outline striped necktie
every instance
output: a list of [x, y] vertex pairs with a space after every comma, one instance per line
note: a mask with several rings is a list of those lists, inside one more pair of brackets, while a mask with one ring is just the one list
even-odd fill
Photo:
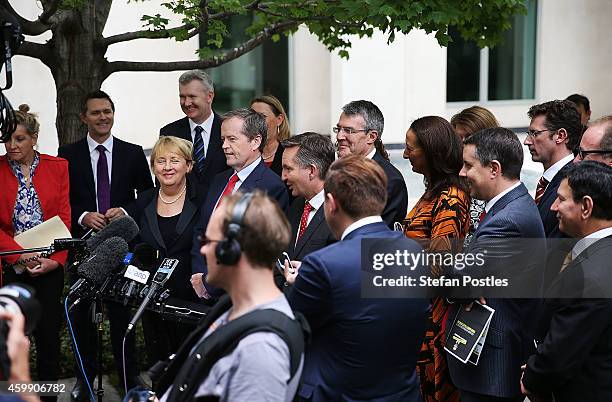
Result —
[[542, 197], [546, 189], [549, 182], [542, 176], [539, 181], [536, 188], [535, 199], [536, 206], [537, 205], [539, 205]]
[[202, 173], [204, 166], [205, 154], [204, 143], [202, 137], [202, 132], [205, 130], [200, 126], [196, 126], [194, 130], [195, 131], [194, 142], [194, 146], [193, 153], [196, 166], [198, 173]]

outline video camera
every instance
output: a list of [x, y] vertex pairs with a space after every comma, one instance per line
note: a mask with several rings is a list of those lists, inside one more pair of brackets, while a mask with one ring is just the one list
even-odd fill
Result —
[[3, 48], [0, 54], [0, 69], [5, 66], [5, 86], [0, 88], [0, 142], [7, 142], [16, 128], [16, 124], [14, 111], [9, 101], [1, 92], [12, 87], [12, 65], [11, 61], [12, 55], [16, 53], [18, 49], [25, 39], [21, 32], [21, 28], [17, 20], [4, 6], [0, 6], [0, 38], [3, 44]]

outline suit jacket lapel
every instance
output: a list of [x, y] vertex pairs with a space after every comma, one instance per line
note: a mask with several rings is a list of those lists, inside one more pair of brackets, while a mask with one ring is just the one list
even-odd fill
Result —
[[198, 209], [197, 205], [193, 202], [196, 198], [196, 194], [197, 188], [193, 185], [188, 184], [188, 192], [189, 196], [185, 200], [183, 208], [176, 227], [176, 232], [178, 236], [181, 236], [188, 226]]
[[244, 192], [249, 191], [257, 187], [257, 182], [260, 181], [263, 174], [263, 169], [267, 169], [266, 168], [262, 159], [241, 185], [238, 190], [242, 190]]
[[215, 150], [221, 147], [221, 140], [220, 136], [216, 135], [220, 132], [220, 127], [216, 130], [216, 126], [220, 126], [220, 119], [218, 115], [214, 114], [213, 121], [209, 135], [209, 142], [208, 147], [206, 151], [206, 158], [204, 159], [203, 174], [206, 174], [206, 172], [211, 163], [211, 161], [215, 156]]
[[113, 138], [113, 143], [111, 175], [111, 187], [110, 191], [111, 195], [111, 207], [114, 206], [114, 195], [119, 193], [119, 186], [122, 180], [121, 176], [126, 174], [128, 172], [122, 172], [119, 166], [125, 165], [121, 163], [123, 157], [125, 162], [125, 156], [123, 152], [123, 147], [120, 140]]
[[162, 248], [166, 249], [166, 246], [164, 242], [163, 238], [159, 229], [157, 215], [157, 199], [158, 195], [156, 194], [152, 199], [150, 203], [146, 206], [144, 212], [149, 226], [152, 234], [156, 241]]
[[80, 160], [79, 164], [83, 167], [84, 171], [84, 175], [83, 179], [87, 187], [91, 194], [94, 201], [94, 205], [95, 207], [96, 193], [94, 177], [94, 173], [92, 169], [92, 165], [90, 153], [88, 144], [86, 139], [83, 139], [80, 145], [81, 149], [77, 152], [77, 156]]
[[295, 245], [294, 254], [292, 255], [298, 255], [310, 239], [314, 233], [318, 230], [319, 226], [325, 221], [323, 207], [321, 206], [315, 213], [311, 221], [307, 226], [303, 235], [297, 242]]

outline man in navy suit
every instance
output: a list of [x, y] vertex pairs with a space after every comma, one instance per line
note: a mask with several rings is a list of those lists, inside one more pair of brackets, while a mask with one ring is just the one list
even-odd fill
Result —
[[[124, 214], [129, 214], [138, 193], [153, 187], [150, 170], [142, 147], [121, 140], [113, 136], [111, 132], [113, 126], [115, 106], [108, 94], [102, 91], [93, 91], [83, 99], [81, 118], [88, 128], [88, 134], [83, 140], [59, 148], [58, 156], [67, 159], [69, 163], [70, 193], [73, 227], [73, 236], [80, 237], [89, 229], [100, 230], [111, 220]], [[91, 323], [90, 312], [90, 304], [82, 304], [75, 309], [73, 319], [83, 363], [91, 382], [96, 372], [95, 329]], [[119, 378], [123, 381], [122, 340], [131, 316], [130, 310], [117, 303], [109, 302], [107, 306], [111, 328], [111, 341]], [[129, 388], [140, 384], [138, 367], [136, 362], [134, 337], [130, 336], [127, 341], [126, 354], [127, 378]], [[71, 396], [73, 400], [83, 400], [87, 398], [84, 385], [79, 377]]]
[[291, 241], [287, 252], [291, 259], [300, 261], [307, 255], [336, 241], [326, 223], [323, 209], [325, 176], [330, 166], [335, 161], [335, 152], [333, 144], [329, 138], [320, 134], [308, 132], [291, 137], [282, 143], [284, 150], [282, 160], [282, 178], [295, 198], [290, 207], [288, 216], [291, 227]]
[[407, 214], [408, 196], [406, 184], [400, 171], [390, 163], [389, 158], [381, 139], [384, 126], [384, 116], [378, 107], [370, 101], [362, 100], [357, 100], [344, 105], [337, 125], [332, 129], [337, 136], [337, 151], [340, 158], [351, 154], [364, 156], [377, 162], [383, 169], [387, 177], [387, 202], [382, 213], [383, 219], [392, 230], [396, 222], [402, 223]]
[[306, 352], [302, 382], [298, 391], [299, 401], [356, 401], [375, 400], [380, 402], [403, 401], [421, 401], [418, 380], [415, 369], [418, 355], [424, 333], [429, 301], [424, 299], [369, 299], [361, 297], [361, 243], [363, 238], [381, 238], [399, 243], [412, 253], [421, 252], [420, 246], [400, 233], [391, 231], [380, 216], [386, 202], [387, 178], [382, 168], [373, 161], [358, 155], [350, 155], [333, 162], [326, 177], [324, 210], [327, 222], [332, 232], [340, 241], [306, 256], [302, 263], [288, 296], [291, 307], [305, 315], [312, 329], [312, 340]]
[[203, 199], [214, 175], [227, 169], [226, 162], [221, 145], [221, 117], [212, 111], [212, 104], [214, 97], [214, 89], [213, 82], [206, 72], [199, 70], [193, 70], [183, 73], [179, 78], [179, 95], [181, 108], [186, 116], [161, 128], [160, 135], [175, 136], [194, 142], [194, 170], [189, 174], [197, 178], [200, 191], [200, 195]]
[[521, 382], [522, 391], [532, 400], [551, 400], [552, 395], [557, 402], [595, 402], [612, 400], [612, 300], [612, 271], [610, 267], [612, 254], [612, 167], [593, 161], [585, 161], [571, 169], [561, 183], [552, 210], [558, 215], [561, 230], [578, 240], [566, 258], [557, 277], [545, 295], [544, 310], [537, 337], [538, 345], [537, 351], [529, 357]]
[[535, 199], [544, 227], [547, 238], [554, 238], [567, 237], [559, 230], [557, 216], [550, 208], [556, 198], [557, 190], [566, 170], [571, 167], [574, 156], [572, 152], [578, 145], [582, 132], [582, 127], [579, 114], [574, 103], [566, 100], [555, 100], [532, 106], [528, 111], [528, 115], [531, 120], [524, 144], [528, 146], [533, 161], [542, 163], [544, 172], [537, 185]]
[[[513, 264], [514, 259], [521, 261], [530, 261], [512, 240], [519, 238], [530, 239], [530, 243], [544, 238], [544, 230], [535, 202], [519, 179], [523, 161], [522, 146], [517, 136], [510, 130], [503, 128], [493, 128], [480, 131], [464, 140], [463, 160], [464, 164], [460, 174], [469, 182], [471, 197], [485, 201], [485, 213], [466, 252], [479, 253], [480, 248], [496, 241], [499, 253], [508, 256], [502, 267], [485, 259], [483, 271], [490, 269], [499, 271], [507, 268], [519, 271], [526, 269], [522, 264]], [[532, 316], [535, 302], [528, 299], [490, 299], [485, 302], [495, 310], [478, 364], [463, 363], [448, 353], [448, 365], [453, 383], [460, 389], [462, 402], [523, 401], [518, 383], [521, 373], [520, 367], [533, 350]], [[451, 328], [452, 321], [461, 306], [455, 306], [449, 313], [447, 328]], [[507, 239], [506, 245], [508, 249], [502, 250], [504, 244], [499, 245], [498, 239]], [[543, 267], [536, 265], [530, 268], [532, 272]], [[531, 283], [536, 289], [541, 285]]]
[[194, 228], [192, 254], [192, 274], [191, 283], [197, 295], [206, 300], [214, 300], [211, 294], [212, 288], [207, 288], [205, 280], [207, 270], [206, 263], [200, 252], [201, 247], [199, 238], [205, 231], [213, 211], [226, 195], [231, 195], [239, 189], [244, 192], [256, 189], [262, 190], [278, 202], [281, 209], [286, 213], [289, 205], [289, 199], [286, 187], [280, 178], [266, 166], [261, 157], [263, 149], [267, 139], [267, 128], [266, 121], [264, 116], [250, 109], [238, 109], [225, 114], [221, 129], [221, 136], [223, 151], [230, 169], [216, 175], [212, 181], [202, 208], [200, 222]]

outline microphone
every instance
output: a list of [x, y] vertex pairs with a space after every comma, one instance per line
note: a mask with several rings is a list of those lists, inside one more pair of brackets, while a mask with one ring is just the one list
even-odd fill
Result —
[[[89, 251], [93, 251], [102, 243], [108, 239], [114, 237], [119, 237], [123, 239], [127, 242], [129, 242], [137, 236], [139, 232], [139, 228], [134, 219], [128, 216], [124, 215], [112, 221], [98, 232], [86, 240], [87, 248]], [[124, 254], [124, 256], [127, 252], [127, 249]]]
[[80, 238], [61, 238], [59, 239], [54, 239], [52, 247], [54, 252], [62, 251], [67, 250], [71, 250], [75, 252], [80, 252], [84, 251], [87, 247], [87, 240]]
[[147, 243], [140, 243], [134, 247], [134, 257], [132, 261], [132, 265], [127, 266], [125, 272], [123, 273], [123, 277], [129, 279], [122, 287], [121, 292], [124, 296], [123, 303], [125, 307], [131, 298], [135, 297], [140, 291], [141, 285], [146, 285], [154, 264], [157, 257], [158, 251]]
[[152, 280], [151, 285], [144, 299], [128, 325], [125, 336], [127, 336], [141, 317], [144, 311], [155, 295], [163, 286], [168, 280], [179, 262], [177, 259], [173, 259], [165, 258], [156, 272]]
[[79, 303], [81, 299], [103, 284], [106, 278], [111, 275], [115, 267], [119, 266], [128, 252], [128, 247], [127, 243], [123, 238], [115, 236], [107, 239], [97, 246], [96, 253], [85, 261], [78, 267], [77, 272], [81, 278], [73, 284], [67, 297], [78, 295], [77, 299], [72, 306], [74, 306]]

